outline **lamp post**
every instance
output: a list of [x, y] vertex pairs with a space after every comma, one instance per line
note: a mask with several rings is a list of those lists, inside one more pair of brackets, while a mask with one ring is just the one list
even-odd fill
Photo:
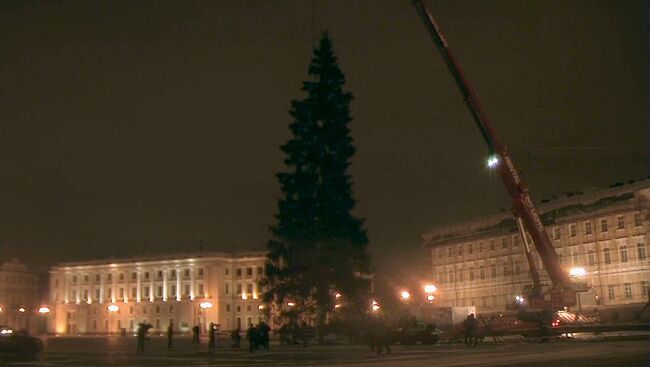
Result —
[[109, 334], [112, 335], [113, 326], [112, 319], [112, 314], [118, 311], [119, 311], [120, 307], [115, 304], [110, 304], [107, 308], [107, 309], [109, 312]]
[[207, 311], [205, 310], [213, 308], [213, 304], [211, 302], [207, 301], [204, 301], [199, 304], [199, 306], [202, 311], [202, 315], [204, 326], [204, 331], [207, 330], [207, 316], [206, 318]]
[[[581, 267], [574, 267], [570, 269], [569, 273], [571, 277], [576, 278], [582, 278], [587, 275], [585, 268]], [[577, 322], [581, 313], [581, 292], [576, 292], [576, 293], [578, 305], [578, 313], [576, 316]]]
[[400, 296], [402, 301], [408, 301], [411, 297], [410, 291], [404, 290], [402, 292], [401, 290]]
[[45, 325], [43, 333], [47, 333], [48, 324], [47, 320], [47, 316], [50, 312], [50, 308], [47, 306], [42, 306], [38, 309], [38, 313], [42, 316], [42, 319]]

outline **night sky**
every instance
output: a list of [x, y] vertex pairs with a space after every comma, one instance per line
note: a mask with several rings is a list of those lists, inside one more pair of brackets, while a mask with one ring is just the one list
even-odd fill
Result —
[[[263, 248], [280, 193], [274, 174], [283, 168], [280, 147], [289, 137], [289, 100], [301, 97], [301, 81], [306, 80], [312, 46], [322, 30], [329, 30], [349, 91], [354, 94], [351, 129], [358, 151], [351, 164], [358, 216], [366, 218], [372, 253], [380, 275], [399, 275], [405, 263], [419, 270], [427, 260], [418, 236], [433, 226], [488, 214], [510, 206], [499, 179], [485, 167], [487, 151], [462, 98], [433, 43], [409, 1], [236, 1], [209, 2], [99, 1], [2, 1], [0, 7], [0, 260], [16, 256], [37, 268], [63, 261], [198, 249], [200, 237], [213, 250]], [[647, 6], [641, 1], [454, 1], [427, 2], [476, 90], [501, 139], [508, 145], [536, 200], [559, 194], [648, 176]]]

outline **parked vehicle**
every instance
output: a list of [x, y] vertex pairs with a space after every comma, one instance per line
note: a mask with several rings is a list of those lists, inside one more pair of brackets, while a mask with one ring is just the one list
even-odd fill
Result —
[[0, 354], [13, 354], [22, 357], [32, 357], [34, 356], [43, 349], [43, 344], [41, 340], [37, 338], [29, 336], [21, 332], [17, 332], [10, 328], [5, 326], [0, 326]]

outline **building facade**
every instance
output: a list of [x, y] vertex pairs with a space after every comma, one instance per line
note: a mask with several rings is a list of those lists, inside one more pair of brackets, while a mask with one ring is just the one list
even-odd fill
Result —
[[153, 332], [164, 332], [171, 321], [176, 332], [189, 332], [194, 325], [200, 325], [204, 331], [210, 322], [219, 323], [222, 330], [229, 330], [239, 327], [244, 328], [263, 319], [264, 313], [258, 281], [264, 275], [265, 252], [231, 253], [200, 252], [191, 254], [81, 262], [60, 264], [50, 270], [50, 301], [52, 312], [50, 316], [49, 332], [59, 334], [103, 334], [123, 331], [132, 332], [139, 322], [147, 322], [153, 325]]
[[[568, 272], [575, 267], [585, 268], [586, 274], [579, 280], [587, 282], [588, 291], [578, 294], [579, 307], [595, 308], [647, 302], [650, 277], [650, 259], [647, 247], [650, 209], [650, 180], [555, 200], [538, 205], [537, 209], [563, 265]], [[532, 283], [523, 242], [511, 213], [503, 213], [480, 219], [438, 228], [422, 235], [424, 247], [430, 252], [433, 275], [439, 287], [437, 302], [444, 306], [476, 306], [478, 313], [501, 312], [514, 302], [516, 296], [522, 294], [523, 287]], [[550, 286], [550, 281], [536, 252], [534, 253], [535, 262], [543, 285]]]
[[24, 330], [33, 332], [36, 325], [34, 320], [37, 316], [37, 311], [40, 304], [40, 298], [38, 278], [38, 274], [28, 271], [27, 267], [14, 258], [11, 262], [4, 262], [0, 267], [0, 325], [4, 325], [16, 330]]

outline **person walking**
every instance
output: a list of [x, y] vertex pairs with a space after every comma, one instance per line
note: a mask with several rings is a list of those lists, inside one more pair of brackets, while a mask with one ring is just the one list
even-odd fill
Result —
[[140, 353], [144, 352], [145, 348], [144, 349], [145, 339], [148, 331], [152, 326], [151, 324], [140, 322], [137, 329], [136, 333], [137, 339], [137, 352]]
[[478, 324], [474, 314], [469, 314], [463, 324], [465, 335], [464, 341], [466, 345], [476, 347], [477, 343], [476, 330]]
[[231, 331], [231, 339], [232, 341], [231, 348], [240, 348], [241, 337], [240, 332], [241, 334], [241, 329], [239, 328], [237, 328]]
[[257, 330], [251, 323], [248, 328], [246, 333], [246, 337], [249, 343], [249, 350], [252, 354], [255, 351], [253, 350], [257, 348]]
[[192, 329], [192, 343], [195, 344], [199, 344], [199, 335], [200, 329], [198, 325], [194, 325]]
[[167, 329], [167, 334], [166, 332], [167, 338], [167, 348], [170, 349], [172, 348], [172, 339], [174, 331], [173, 330], [173, 320], [170, 320]]
[[263, 350], [269, 350], [269, 336], [270, 328], [264, 321], [260, 321], [260, 322], [257, 328], [258, 330], [259, 342]]
[[210, 352], [215, 348], [216, 329], [216, 325], [215, 324], [211, 322], [209, 325], [208, 335], [209, 339], [208, 347]]

